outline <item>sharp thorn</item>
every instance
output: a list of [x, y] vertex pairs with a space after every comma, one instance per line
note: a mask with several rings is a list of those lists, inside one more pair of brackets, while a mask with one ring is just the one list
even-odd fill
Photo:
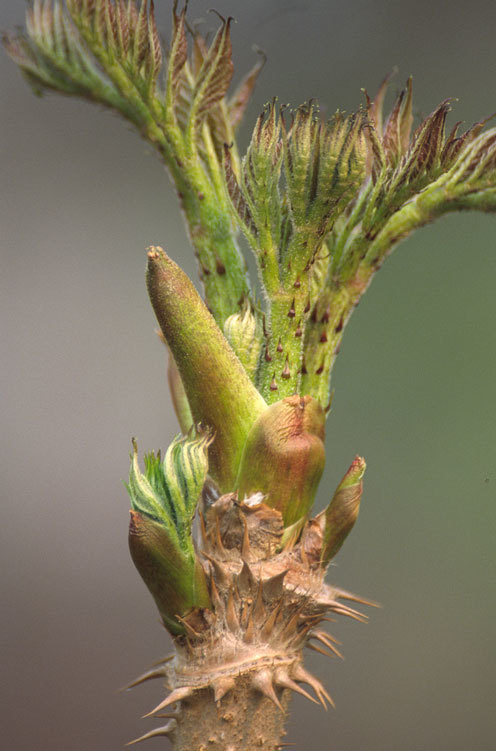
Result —
[[210, 593], [215, 612], [219, 612], [222, 610], [223, 604], [218, 591], [215, 581], [214, 577], [210, 577]]
[[233, 588], [230, 588], [228, 598], [225, 614], [226, 622], [229, 629], [233, 632], [238, 631], [240, 626], [239, 620], [234, 602]]
[[144, 673], [137, 678], [126, 686], [120, 690], [129, 690], [135, 687], [144, 683], [149, 680], [160, 678], [165, 678], [166, 675], [163, 667], [156, 667]]
[[377, 608], [381, 608], [383, 606], [381, 604], [371, 600], [362, 597], [341, 589], [337, 589], [336, 594], [339, 599], [343, 599], [359, 603], [368, 606]]
[[219, 702], [228, 692], [234, 688], [235, 684], [234, 678], [225, 676], [218, 678], [212, 682], [212, 686], [214, 693], [214, 698], [215, 702]]
[[274, 634], [274, 629], [276, 622], [278, 616], [283, 602], [279, 601], [275, 608], [271, 612], [264, 625], [261, 632], [262, 639], [265, 641], [269, 641], [272, 634]]
[[163, 736], [169, 736], [176, 726], [177, 725], [176, 721], [172, 719], [164, 726], [150, 731], [146, 733], [140, 737], [127, 743], [126, 746], [130, 746], [145, 740], [156, 737]]
[[334, 657], [334, 655], [330, 652], [316, 645], [309, 643], [307, 645], [308, 648], [321, 654], [327, 657]]
[[349, 617], [356, 621], [364, 624], [368, 623], [368, 618], [363, 614], [353, 610], [354, 609], [347, 609], [333, 608], [333, 612], [342, 615]]
[[246, 643], [252, 643], [254, 639], [255, 633], [253, 614], [250, 610], [248, 621], [244, 632], [243, 639]]
[[344, 659], [343, 655], [341, 653], [335, 646], [333, 642], [334, 640], [325, 632], [319, 630], [310, 632], [310, 638], [314, 638], [317, 639], [339, 658]]
[[220, 563], [216, 558], [204, 553], [202, 554], [208, 559], [212, 566], [214, 574], [218, 584], [222, 587], [227, 587], [230, 583], [230, 579], [224, 568], [222, 567]]
[[367, 616], [359, 611], [349, 607], [341, 603], [336, 600], [332, 600], [328, 602], [328, 606], [334, 613], [347, 616], [364, 623], [368, 622]]
[[263, 601], [263, 594], [262, 583], [260, 580], [255, 602], [253, 608], [253, 615], [255, 620], [259, 623], [263, 621], [265, 617], [265, 607]]
[[255, 578], [246, 560], [244, 560], [242, 568], [237, 578], [238, 589], [242, 595], [248, 594], [253, 592], [255, 588], [256, 583]]
[[246, 520], [244, 516], [241, 516], [243, 523], [243, 535], [241, 551], [241, 556], [244, 561], [248, 561], [252, 560], [251, 546], [248, 531], [248, 525]]
[[327, 706], [325, 700], [325, 698], [334, 709], [335, 707], [334, 702], [319, 680], [303, 668], [302, 664], [295, 664], [292, 673], [295, 680], [306, 683], [312, 687], [321, 703], [327, 711]]
[[268, 669], [264, 669], [257, 672], [252, 676], [252, 685], [269, 699], [283, 712], [284, 710], [275, 692], [272, 680], [272, 672]]
[[287, 640], [292, 640], [298, 632], [298, 627], [301, 614], [306, 604], [302, 604], [285, 625], [283, 630], [279, 637], [282, 641]]
[[223, 544], [221, 535], [219, 518], [216, 515], [215, 520], [215, 540], [216, 546], [218, 550], [222, 555], [227, 556], [227, 551]]
[[308, 699], [314, 703], [318, 704], [319, 702], [312, 696], [295, 682], [290, 677], [286, 669], [287, 668], [277, 668], [275, 675], [275, 683], [279, 686], [289, 689], [300, 694]]
[[158, 713], [154, 716], [155, 718], [164, 719], [175, 719], [179, 716], [177, 712], [172, 712], [174, 713]]
[[279, 598], [283, 591], [283, 587], [284, 579], [290, 569], [287, 569], [277, 574], [268, 579], [263, 582], [263, 592], [267, 599], [274, 599]]
[[176, 656], [173, 652], [172, 654], [168, 655], [165, 657], [153, 663], [152, 662], [152, 667], [157, 667], [155, 666], [163, 665], [169, 662]]
[[188, 697], [193, 693], [193, 689], [188, 686], [184, 686], [173, 690], [165, 700], [164, 700], [158, 705], [150, 712], [144, 715], [143, 718], [151, 717], [152, 716], [164, 709], [168, 706], [184, 699]]

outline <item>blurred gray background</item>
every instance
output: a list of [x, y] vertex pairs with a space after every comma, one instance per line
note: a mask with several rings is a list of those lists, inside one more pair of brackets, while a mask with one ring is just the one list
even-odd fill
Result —
[[[164, 358], [143, 283], [145, 246], [161, 243], [196, 280], [196, 272], [169, 180], [151, 149], [114, 116], [83, 103], [54, 96], [36, 99], [5, 55], [0, 56], [1, 251], [2, 523], [0, 529], [2, 628], [2, 744], [5, 749], [62, 751], [115, 750], [154, 725], [138, 718], [162, 697], [157, 682], [127, 695], [116, 690], [167, 651], [167, 640], [149, 595], [132, 566], [127, 549], [128, 502], [124, 486], [132, 435], [143, 449], [166, 447], [177, 429], [166, 391]], [[404, 243], [383, 268], [351, 321], [335, 371], [336, 397], [328, 428], [328, 464], [318, 499], [321, 508], [357, 451], [368, 459], [361, 519], [329, 575], [342, 586], [382, 602], [383, 609], [371, 612], [370, 624], [338, 623], [333, 630], [344, 643], [345, 663], [309, 655], [308, 662], [332, 693], [338, 709], [329, 713], [296, 698], [287, 738], [299, 748], [338, 751], [489, 751], [495, 747], [495, 658], [496, 334], [496, 217], [471, 214], [447, 217]], [[384, 75], [398, 65], [392, 93], [414, 74], [416, 113], [426, 115], [445, 97], [459, 97], [450, 120], [470, 123], [496, 111], [496, 5], [492, 2], [271, 0], [191, 2], [191, 17], [203, 16], [215, 28], [209, 6], [237, 17], [233, 35], [237, 76], [253, 64], [252, 42], [267, 50], [268, 60], [247, 119], [250, 123], [273, 95], [294, 105], [315, 96], [328, 111], [357, 108], [363, 86], [373, 93]], [[2, 0], [0, 24], [4, 28], [23, 23], [23, 1]], [[158, 0], [158, 18], [165, 35], [169, 34], [169, 0]]]

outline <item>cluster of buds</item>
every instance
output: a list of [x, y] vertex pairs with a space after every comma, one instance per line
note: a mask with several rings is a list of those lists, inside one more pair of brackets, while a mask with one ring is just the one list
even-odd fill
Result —
[[[154, 455], [145, 456], [145, 474], [140, 474], [135, 447], [128, 486], [133, 506], [130, 540], [133, 558], [154, 596], [166, 626], [174, 633], [181, 633], [182, 621], [192, 609], [205, 608], [215, 609], [215, 597], [206, 602], [201, 569], [202, 554], [212, 555], [207, 546], [194, 551], [191, 527], [196, 508], [201, 499], [202, 523], [215, 530], [209, 509], [222, 505], [220, 498], [233, 498], [243, 504], [254, 498], [267, 515], [251, 517], [263, 531], [250, 529], [248, 523], [225, 522], [219, 534], [232, 538], [237, 528], [241, 529], [238, 542], [230, 545], [246, 557], [249, 544], [243, 536], [245, 529], [257, 559], [269, 557], [265, 545], [269, 543], [270, 555], [290, 550], [309, 534], [304, 533], [325, 462], [324, 438], [325, 414], [319, 403], [310, 396], [292, 396], [270, 405], [264, 402], [188, 278], [160, 248], [150, 248], [147, 274], [150, 297], [190, 409], [193, 424], [208, 424], [215, 433], [202, 433], [174, 442], [167, 452], [164, 462]], [[320, 554], [314, 557], [314, 565], [323, 571], [352, 527], [357, 515], [361, 496], [361, 479], [365, 466], [362, 460], [355, 460], [324, 515], [312, 522], [311, 527], [320, 530]], [[267, 523], [271, 509], [277, 517], [278, 543], [272, 544], [274, 532]], [[255, 321], [248, 310], [241, 320], [248, 318], [253, 335]], [[163, 582], [169, 577], [175, 592], [174, 598]], [[239, 321], [227, 321], [232, 333]]]

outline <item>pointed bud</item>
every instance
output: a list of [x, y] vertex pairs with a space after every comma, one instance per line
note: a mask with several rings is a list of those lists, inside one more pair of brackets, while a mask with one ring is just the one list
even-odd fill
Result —
[[354, 525], [358, 516], [363, 486], [362, 479], [367, 465], [362, 457], [357, 456], [352, 463], [335, 492], [331, 502], [327, 509], [316, 517], [323, 531], [323, 539], [321, 559], [323, 565], [327, 566], [329, 562], [338, 552]]
[[263, 502], [282, 513], [285, 527], [290, 526], [307, 515], [312, 505], [316, 490], [325, 464], [324, 439], [325, 417], [320, 404], [309, 396], [302, 397], [295, 395], [274, 403], [258, 418], [248, 436], [244, 450], [237, 482], [239, 497], [243, 498], [260, 491], [266, 496]]
[[180, 547], [167, 528], [139, 511], [132, 511], [129, 532], [129, 546], [133, 561], [154, 599], [166, 628], [174, 635], [184, 633], [184, 628], [175, 616], [184, 616], [194, 607], [210, 608], [210, 600], [204, 572], [193, 551], [189, 555]]
[[223, 490], [232, 490], [246, 436], [255, 420], [265, 408], [265, 402], [254, 386], [186, 274], [160, 248], [152, 248], [148, 255], [147, 281], [150, 298], [162, 331], [176, 362], [195, 422], [210, 427], [215, 433], [215, 439], [209, 451], [210, 473]]
[[[282, 163], [281, 124], [275, 100], [268, 105], [257, 120], [247, 152], [242, 164], [239, 188], [243, 200], [230, 188], [231, 199], [243, 224], [243, 229], [250, 243], [258, 254], [263, 251], [260, 262], [267, 284], [267, 274], [272, 277], [277, 267], [274, 248], [279, 244], [281, 217], [281, 201], [279, 189], [279, 182]], [[225, 171], [228, 184], [233, 183], [228, 171]]]
[[224, 332], [227, 339], [250, 378], [254, 381], [261, 349], [261, 344], [262, 334], [260, 322], [255, 315], [249, 303], [246, 303], [243, 310], [228, 317], [224, 324]]

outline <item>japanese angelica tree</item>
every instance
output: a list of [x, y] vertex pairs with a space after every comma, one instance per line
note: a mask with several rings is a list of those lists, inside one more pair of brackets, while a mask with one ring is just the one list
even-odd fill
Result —
[[[295, 691], [323, 704], [333, 701], [321, 683], [302, 667], [304, 646], [339, 656], [335, 639], [321, 627], [329, 614], [365, 620], [354, 604], [372, 604], [324, 580], [327, 568], [355, 523], [360, 506], [365, 460], [356, 456], [324, 511], [312, 518], [312, 505], [325, 463], [324, 430], [331, 399], [330, 377], [348, 319], [386, 257], [409, 233], [447, 212], [472, 209], [496, 211], [496, 130], [479, 121], [465, 132], [444, 132], [450, 101], [444, 101], [413, 131], [411, 78], [385, 118], [382, 107], [388, 81], [355, 113], [323, 120], [314, 102], [284, 112], [273, 99], [258, 118], [245, 156], [240, 156], [235, 135], [264, 61], [260, 60], [232, 94], [228, 94], [233, 72], [229, 19], [222, 19], [211, 43], [186, 23], [186, 10], [173, 6], [172, 38], [165, 54], [157, 30], [152, 1], [121, 0], [34, 0], [27, 12], [26, 33], [5, 35], [6, 50], [38, 93], [52, 91], [83, 98], [118, 111], [156, 150], [172, 176], [199, 265], [205, 293], [203, 301], [186, 275], [160, 247], [149, 248], [146, 278], [149, 294], [169, 356], [169, 387], [182, 431], [164, 455], [146, 454], [142, 471], [134, 442], [128, 488], [131, 501], [130, 548], [133, 561], [152, 595], [175, 646], [174, 654], [133, 683], [160, 678], [169, 692], [149, 714], [169, 720], [138, 740], [167, 735], [176, 751], [273, 751], [281, 746], [290, 695]], [[243, 232], [256, 258], [262, 295], [258, 300], [237, 244]]]

